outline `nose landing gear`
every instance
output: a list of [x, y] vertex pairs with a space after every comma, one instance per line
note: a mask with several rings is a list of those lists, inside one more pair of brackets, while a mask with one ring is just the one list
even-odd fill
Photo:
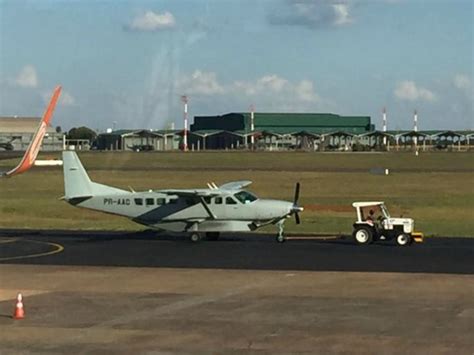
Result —
[[277, 223], [278, 229], [278, 233], [276, 237], [276, 241], [279, 243], [283, 243], [287, 240], [286, 239], [284, 235], [284, 219], [283, 219], [278, 222]]

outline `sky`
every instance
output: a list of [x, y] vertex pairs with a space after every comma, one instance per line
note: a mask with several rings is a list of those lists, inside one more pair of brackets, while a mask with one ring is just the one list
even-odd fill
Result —
[[161, 1], [25, 0], [0, 0], [0, 116], [41, 116], [56, 84], [64, 87], [52, 124], [67, 129], [84, 125], [100, 131], [110, 128], [181, 128], [183, 124], [181, 96], [188, 95], [190, 122], [197, 115], [216, 115], [231, 112], [246, 112], [252, 104], [258, 112], [328, 112], [343, 115], [369, 115], [377, 128], [381, 129], [382, 111], [386, 106], [389, 130], [412, 129], [414, 109], [418, 111], [419, 129], [474, 129], [473, 93], [474, 51], [473, 32], [474, 0], [165, 0]]

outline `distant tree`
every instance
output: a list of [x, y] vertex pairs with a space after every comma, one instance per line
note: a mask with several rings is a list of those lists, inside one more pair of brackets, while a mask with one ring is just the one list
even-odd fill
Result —
[[81, 127], [75, 128], [70, 129], [67, 135], [67, 139], [86, 139], [90, 141], [90, 142], [94, 141], [97, 136], [97, 133], [93, 130], [87, 127]]
[[55, 130], [56, 132], [57, 133], [61, 133], [62, 131], [62, 130], [61, 126], [56, 126]]

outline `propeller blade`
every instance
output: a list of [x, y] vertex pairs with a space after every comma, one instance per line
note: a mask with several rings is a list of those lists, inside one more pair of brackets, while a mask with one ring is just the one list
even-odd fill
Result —
[[300, 184], [298, 181], [296, 184], [294, 200], [294, 205], [298, 205], [297, 204], [299, 197], [300, 188]]
[[296, 224], [300, 224], [301, 223], [300, 219], [299, 214], [297, 211], [294, 215], [295, 215], [295, 220]]

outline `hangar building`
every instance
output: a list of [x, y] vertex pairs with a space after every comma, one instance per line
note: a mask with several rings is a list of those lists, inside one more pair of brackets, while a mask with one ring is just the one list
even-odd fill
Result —
[[332, 140], [336, 139], [338, 144], [350, 140], [352, 136], [358, 135], [373, 131], [375, 128], [369, 116], [343, 116], [327, 113], [262, 113], [256, 112], [254, 116], [254, 133], [251, 132], [251, 113], [231, 113], [218, 116], [196, 116], [191, 127], [190, 144], [205, 149], [217, 149], [234, 148], [244, 144], [248, 144], [249, 137], [253, 135], [260, 145], [282, 147], [293, 146], [306, 139], [313, 144], [315, 140], [324, 141], [324, 136], [330, 136]]
[[[25, 151], [30, 143], [30, 142], [40, 123], [41, 119], [40, 117], [0, 117], [0, 150], [6, 150]], [[57, 133], [54, 127], [48, 127], [42, 143], [41, 151], [59, 151], [63, 150], [64, 142], [65, 137], [63, 133]]]
[[125, 129], [123, 130], [118, 130], [107, 133], [103, 133], [98, 135], [96, 143], [97, 149], [102, 150], [142, 151], [147, 151], [156, 150], [161, 151], [178, 149], [181, 138], [180, 134], [181, 130], [155, 130], [143, 129], [137, 130]]

